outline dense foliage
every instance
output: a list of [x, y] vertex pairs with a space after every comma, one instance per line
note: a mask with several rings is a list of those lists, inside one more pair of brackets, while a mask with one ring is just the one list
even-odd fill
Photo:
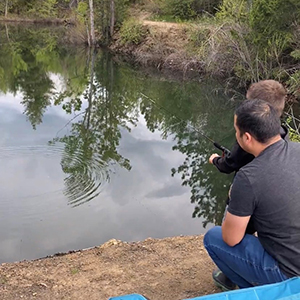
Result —
[[[192, 21], [199, 26], [187, 32], [187, 37], [190, 41], [190, 48], [185, 51], [192, 51], [193, 59], [200, 61], [201, 71], [210, 74], [237, 78], [244, 84], [266, 78], [273, 78], [285, 82], [294, 96], [299, 97], [300, 59], [300, 32], [299, 28], [300, 16], [300, 0], [294, 0], [96, 0], [6, 0], [0, 2], [0, 13], [4, 16], [16, 16], [22, 18], [45, 18], [49, 19], [62, 18], [73, 21], [77, 24], [74, 35], [90, 45], [100, 41], [108, 44], [115, 32], [119, 30], [122, 43], [137, 45], [143, 42], [147, 34], [145, 29], [131, 13], [130, 8], [135, 6], [136, 10], [141, 9], [150, 14], [152, 18], [169, 21]], [[90, 42], [91, 36], [96, 36], [96, 41]]]
[[300, 58], [299, 52], [300, 46], [299, 38], [300, 36], [299, 24], [300, 20], [300, 2], [296, 0], [223, 0], [215, 17], [210, 19], [208, 24], [202, 21], [196, 29], [191, 32], [191, 45], [193, 52], [197, 53], [197, 57], [207, 73], [229, 77], [234, 76], [235, 79], [239, 79], [240, 83], [246, 86], [251, 82], [257, 81], [262, 79], [271, 78], [279, 80], [286, 83], [290, 93], [299, 98]]
[[178, 21], [189, 20], [193, 20], [207, 14], [212, 15], [215, 13], [218, 6], [221, 2], [221, 0], [156, 0], [148, 1], [144, 0], [143, 2], [147, 10], [151, 11], [153, 14], [155, 19], [168, 20]]

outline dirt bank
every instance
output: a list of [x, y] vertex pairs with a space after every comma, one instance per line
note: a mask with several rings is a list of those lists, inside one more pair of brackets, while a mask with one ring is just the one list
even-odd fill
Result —
[[134, 292], [142, 294], [152, 300], [172, 300], [188, 298], [219, 292], [212, 282], [211, 277], [211, 272], [214, 267], [203, 246], [203, 236], [186, 236], [161, 239], [150, 239], [140, 242], [129, 243], [111, 240], [101, 246], [95, 248], [57, 256], [31, 261], [4, 264], [0, 265], [0, 295], [2, 300], [28, 299], [41, 299], [45, 300], [62, 299], [73, 299], [106, 300], [110, 297]]
[[136, 19], [140, 21], [143, 25], [144, 31], [146, 33], [143, 39], [139, 44], [123, 43], [121, 38], [120, 33], [116, 33], [112, 42], [109, 48], [112, 52], [127, 56], [130, 61], [134, 61], [143, 66], [153, 66], [163, 71], [166, 70], [178, 71], [189, 77], [194, 77], [197, 72], [198, 77], [202, 69], [201, 62], [198, 61], [195, 54], [189, 51], [191, 31], [193, 27], [193, 25], [165, 22], [156, 22], [147, 20], [142, 14], [142, 16], [133, 11], [133, 15], [136, 15]]

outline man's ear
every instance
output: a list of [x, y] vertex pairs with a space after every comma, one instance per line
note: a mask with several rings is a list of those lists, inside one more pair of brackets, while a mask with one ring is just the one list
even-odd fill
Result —
[[252, 142], [252, 137], [250, 133], [246, 132], [244, 134], [244, 142], [247, 143], [247, 144]]

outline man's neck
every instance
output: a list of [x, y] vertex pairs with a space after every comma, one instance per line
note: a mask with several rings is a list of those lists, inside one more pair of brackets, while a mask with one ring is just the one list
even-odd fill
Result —
[[260, 154], [267, 148], [271, 145], [279, 141], [280, 139], [281, 141], [281, 137], [282, 136], [278, 135], [272, 138], [266, 143], [262, 144], [263, 143], [258, 143], [257, 147], [254, 148], [256, 149], [254, 149], [252, 154], [256, 157]]

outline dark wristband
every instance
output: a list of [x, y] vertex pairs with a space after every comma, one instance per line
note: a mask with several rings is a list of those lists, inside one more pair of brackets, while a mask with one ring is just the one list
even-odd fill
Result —
[[216, 165], [217, 161], [219, 158], [220, 157], [215, 157], [212, 162], [213, 162], [213, 165]]

